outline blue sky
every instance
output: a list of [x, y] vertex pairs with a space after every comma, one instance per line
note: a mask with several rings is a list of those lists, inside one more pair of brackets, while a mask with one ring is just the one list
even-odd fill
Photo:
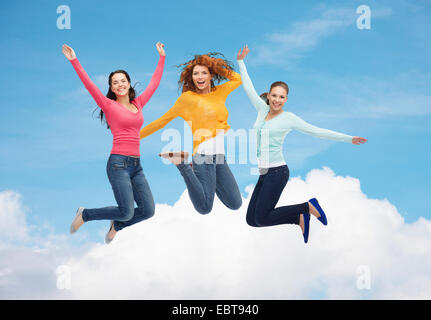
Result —
[[[429, 146], [431, 111], [431, 45], [431, 0], [407, 1], [218, 1], [71, 1], [13, 1], [0, 3], [0, 100], [0, 298], [113, 298], [206, 299], [377, 298], [430, 298], [431, 214], [427, 211], [430, 192]], [[142, 165], [156, 202], [156, 216], [150, 220], [120, 233], [110, 246], [101, 245], [109, 223], [105, 221], [86, 223], [73, 238], [67, 233], [78, 206], [99, 207], [116, 204], [104, 169], [112, 146], [112, 136], [96, 117], [95, 104], [61, 51], [62, 43], [72, 46], [85, 70], [104, 93], [107, 89], [107, 74], [118, 68], [128, 70], [139, 92], [145, 89], [159, 59], [155, 48], [156, 41], [164, 42], [167, 55], [164, 73], [159, 87], [143, 111], [145, 125], [165, 113], [179, 96], [177, 66], [196, 54], [219, 51], [235, 64], [236, 52], [246, 43], [251, 51], [245, 62], [258, 93], [267, 91], [272, 81], [283, 80], [290, 85], [289, 99], [285, 107], [313, 125], [367, 138], [366, 145], [357, 146], [318, 139], [296, 132], [290, 133], [285, 140], [284, 155], [290, 169], [291, 179], [280, 199], [279, 205], [301, 202], [317, 194], [325, 203], [330, 224], [324, 229], [313, 221], [309, 244], [304, 247], [299, 231], [290, 226], [254, 229], [245, 224], [245, 215], [250, 191], [258, 178], [250, 172], [254, 163], [230, 165], [244, 197], [244, 206], [236, 212], [228, 211], [216, 200], [212, 214], [203, 217], [194, 212], [181, 177], [173, 166], [163, 164], [157, 155], [168, 142], [161, 140], [162, 130], [141, 141]], [[257, 116], [241, 86], [229, 96], [226, 103], [232, 132], [251, 129]], [[356, 27], [357, 7], [367, 4], [371, 11], [371, 30], [361, 30]], [[60, 4], [71, 8], [71, 30], [59, 30], [56, 23]], [[73, 282], [71, 290], [59, 290], [59, 270], [71, 270]], [[370, 269], [372, 290], [358, 290], [358, 273]], [[190, 137], [190, 130], [177, 118], [166, 126]]]
[[[146, 125], [167, 111], [178, 97], [177, 83], [179, 72], [175, 66], [188, 60], [193, 54], [220, 51], [234, 63], [237, 50], [246, 43], [251, 51], [246, 61], [249, 73], [257, 90], [263, 93], [275, 80], [285, 80], [290, 86], [289, 100], [285, 108], [317, 126], [368, 138], [368, 144], [358, 146], [320, 140], [294, 132], [286, 138], [284, 152], [292, 177], [305, 176], [311, 169], [328, 167], [340, 176], [350, 176], [360, 180], [362, 190], [368, 198], [387, 199], [394, 204], [407, 222], [414, 222], [421, 216], [430, 219], [427, 200], [431, 194], [429, 165], [430, 155], [429, 146], [431, 110], [431, 48], [429, 40], [431, 29], [431, 2], [423, 0], [412, 3], [405, 1], [279, 1], [251, 3], [247, 1], [183, 1], [166, 2], [154, 1], [119, 2], [113, 1], [18, 1], [1, 3], [0, 76], [0, 191], [12, 190], [20, 194], [28, 212], [27, 220], [36, 225], [50, 224], [57, 232], [66, 232], [78, 206], [97, 207], [116, 204], [104, 169], [112, 144], [112, 136], [92, 113], [96, 106], [60, 50], [63, 42], [73, 47], [83, 67], [104, 92], [107, 87], [107, 76], [112, 70], [120, 68], [128, 70], [139, 91], [144, 89], [157, 63], [156, 41], [164, 42], [167, 55], [165, 71], [159, 88], [143, 110]], [[172, 204], [176, 202], [185, 189], [184, 182], [174, 167], [164, 165], [157, 155], [166, 143], [161, 141], [161, 130], [141, 142], [142, 163], [156, 202]], [[228, 97], [229, 123], [233, 129], [250, 129], [253, 125], [256, 115], [242, 88], [238, 88]], [[243, 193], [246, 186], [256, 183], [257, 177], [249, 174], [253, 164], [232, 164], [231, 168]], [[364, 4], [371, 8], [371, 30], [359, 30], [356, 26], [356, 7]], [[71, 30], [59, 30], [56, 26], [58, 6], [63, 4], [71, 7]], [[87, 228], [97, 241], [100, 236], [97, 232], [104, 223], [95, 222]], [[182, 119], [176, 119], [166, 127], [182, 130], [184, 126]]]

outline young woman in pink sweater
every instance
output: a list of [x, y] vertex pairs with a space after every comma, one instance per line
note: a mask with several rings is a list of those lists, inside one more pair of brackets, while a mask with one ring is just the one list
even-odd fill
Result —
[[[165, 59], [164, 45], [157, 42], [156, 47], [160, 56], [158, 64], [149, 84], [143, 93], [136, 97], [135, 91], [130, 82], [130, 78], [125, 70], [116, 70], [109, 75], [109, 89], [106, 97], [91, 80], [79, 62], [73, 49], [67, 45], [63, 45], [62, 50], [64, 55], [71, 63], [86, 88], [101, 110], [101, 120], [104, 116], [113, 135], [113, 145], [107, 165], [107, 174], [113, 190], [117, 205], [102, 208], [88, 209], [82, 207], [78, 208], [75, 218], [70, 227], [70, 232], [75, 233], [85, 222], [95, 220], [111, 220], [110, 228], [105, 238], [105, 243], [110, 243], [119, 230], [153, 216], [155, 207], [153, 197], [140, 163], [140, 153], [139, 149], [140, 143], [139, 131], [144, 121], [142, 113], [142, 109], [151, 97], [159, 85], [163, 71]], [[135, 201], [138, 208], [133, 207]]]

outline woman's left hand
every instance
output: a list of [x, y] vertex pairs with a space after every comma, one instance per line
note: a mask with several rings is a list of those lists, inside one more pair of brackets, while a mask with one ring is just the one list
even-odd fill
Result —
[[352, 143], [356, 145], [359, 145], [364, 143], [368, 141], [366, 140], [368, 139], [356, 136], [352, 138]]
[[246, 45], [241, 49], [239, 50], [237, 56], [237, 60], [242, 60], [246, 57], [249, 52], [249, 50], [248, 45]]
[[163, 44], [159, 42], [157, 42], [156, 46], [158, 53], [159, 51], [160, 56], [164, 56], [166, 55], [164, 49], [164, 44]]

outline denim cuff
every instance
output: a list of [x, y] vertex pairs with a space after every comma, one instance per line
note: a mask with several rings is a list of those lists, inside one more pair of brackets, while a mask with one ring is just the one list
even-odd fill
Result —
[[87, 213], [88, 209], [84, 209], [82, 212], [82, 218], [84, 222], [85, 222], [89, 221], [87, 220], [88, 218]]

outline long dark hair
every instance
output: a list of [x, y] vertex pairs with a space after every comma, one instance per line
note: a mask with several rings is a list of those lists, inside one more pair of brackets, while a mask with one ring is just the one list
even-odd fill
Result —
[[[130, 77], [128, 73], [126, 71], [119, 69], [121, 70], [116, 70], [110, 73], [108, 80], [109, 88], [106, 97], [112, 100], [116, 100], [116, 95], [111, 91], [112, 78], [114, 74], [120, 73], [124, 74], [129, 83], [131, 83]], [[135, 85], [130, 87], [128, 93], [129, 97], [129, 101], [130, 103], [134, 100], [136, 96], [136, 92], [134, 88], [136, 84]], [[108, 129], [110, 128], [109, 124], [106, 120], [104, 115], [104, 111], [100, 110], [99, 117], [100, 118], [102, 123], [105, 121]], [[99, 109], [100, 108], [96, 108], [95, 111]]]
[[287, 84], [285, 82], [281, 81], [277, 81], [271, 84], [269, 92], [262, 93], [260, 96], [269, 106], [269, 101], [267, 96], [268, 96], [269, 93], [273, 88], [278, 86], [281, 87], [286, 90], [286, 96], [287, 96], [289, 92], [289, 88]]

